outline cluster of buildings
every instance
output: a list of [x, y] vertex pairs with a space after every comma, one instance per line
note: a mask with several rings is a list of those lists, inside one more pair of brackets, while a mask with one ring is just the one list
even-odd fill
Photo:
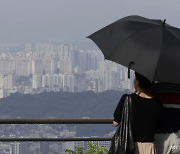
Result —
[[[75, 150], [76, 147], [80, 147], [84, 149], [84, 150], [88, 149], [88, 141], [77, 141], [57, 142], [48, 142], [42, 141], [40, 142], [0, 142], [0, 154], [51, 154], [49, 153], [56, 154], [65, 154], [66, 149], [71, 150]], [[51, 125], [36, 125], [32, 126], [28, 125], [21, 126], [15, 125], [13, 127], [9, 125], [3, 126], [1, 126], [0, 136], [1, 138], [5, 137], [9, 137], [14, 138], [12, 137], [27, 138], [25, 137], [34, 138], [40, 137], [49, 138], [47, 137], [54, 138], [71, 138], [76, 137], [76, 131], [74, 127], [68, 128], [64, 125], [64, 126], [59, 125], [55, 126]], [[106, 147], [104, 148], [109, 149], [110, 145], [110, 141], [92, 141], [91, 143], [95, 144], [97, 148], [101, 146]], [[113, 136], [111, 135], [115, 132], [111, 132], [105, 136]], [[83, 137], [86, 138], [88, 137]]]
[[20, 154], [20, 143], [12, 143], [8, 144], [0, 143], [0, 154]]
[[44, 44], [26, 44], [23, 51], [15, 52], [11, 52], [6, 48], [1, 49], [0, 56], [0, 98], [6, 97], [13, 93], [17, 92], [24, 93], [32, 93], [30, 94], [52, 91], [58, 91], [79, 92], [91, 90], [95, 92], [101, 92], [106, 90], [115, 89], [131, 89], [131, 83], [132, 81], [127, 78], [127, 69], [119, 64], [105, 60], [103, 55], [100, 50], [79, 50], [75, 45], [67, 44], [61, 44], [59, 45], [43, 43]]
[[[86, 141], [76, 141], [66, 142], [62, 142], [58, 144], [53, 143], [44, 141], [37, 143], [36, 144], [32, 142], [18, 142], [4, 143], [0, 143], [0, 154], [51, 154], [49, 153], [56, 154], [66, 154], [66, 150], [72, 150], [74, 151], [76, 147], [80, 147], [84, 149], [84, 150], [88, 149], [88, 142]], [[109, 141], [92, 141], [93, 144], [96, 145], [97, 149], [99, 147], [104, 147], [109, 150], [111, 142]]]

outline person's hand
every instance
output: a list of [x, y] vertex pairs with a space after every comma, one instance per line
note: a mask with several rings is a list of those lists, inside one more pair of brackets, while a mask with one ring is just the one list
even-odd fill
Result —
[[116, 126], [117, 126], [119, 125], [120, 124], [115, 121], [113, 121], [113, 125]]

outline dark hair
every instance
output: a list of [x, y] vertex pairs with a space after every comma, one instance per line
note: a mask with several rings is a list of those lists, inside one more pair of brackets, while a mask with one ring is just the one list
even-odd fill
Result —
[[135, 76], [139, 83], [139, 87], [144, 90], [150, 90], [152, 85], [151, 81], [142, 75], [136, 72], [135, 71]]

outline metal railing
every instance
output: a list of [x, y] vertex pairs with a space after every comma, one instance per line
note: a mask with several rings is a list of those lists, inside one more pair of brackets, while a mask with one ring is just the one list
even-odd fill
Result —
[[[112, 124], [113, 119], [0, 119], [0, 124]], [[20, 142], [33, 141], [54, 141], [52, 142], [61, 141], [109, 141], [112, 139], [109, 137], [80, 137], [62, 138], [42, 138], [32, 138], [22, 137], [18, 138], [12, 137], [14, 138], [7, 137], [9, 138], [0, 138], [0, 142], [11, 142], [16, 141]]]

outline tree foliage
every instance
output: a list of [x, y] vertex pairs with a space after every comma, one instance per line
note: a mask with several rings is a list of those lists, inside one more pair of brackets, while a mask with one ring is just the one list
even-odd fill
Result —
[[96, 93], [89, 91], [87, 92], [76, 93], [64, 92], [52, 92], [36, 94], [33, 95], [29, 94], [24, 94], [16, 93], [6, 98], [0, 99], [0, 116], [8, 115], [9, 117], [14, 118], [20, 117], [21, 118], [46, 118], [50, 117], [65, 118], [80, 118], [84, 117], [97, 118], [111, 118], [114, 110], [120, 98], [123, 93], [120, 91], [107, 91], [100, 93]]
[[108, 154], [108, 149], [106, 149], [106, 148], [102, 146], [98, 146], [95, 144], [91, 142], [88, 142], [88, 148], [89, 149], [85, 150], [81, 147], [75, 147], [75, 150], [66, 149], [66, 151], [65, 149], [66, 154]]

